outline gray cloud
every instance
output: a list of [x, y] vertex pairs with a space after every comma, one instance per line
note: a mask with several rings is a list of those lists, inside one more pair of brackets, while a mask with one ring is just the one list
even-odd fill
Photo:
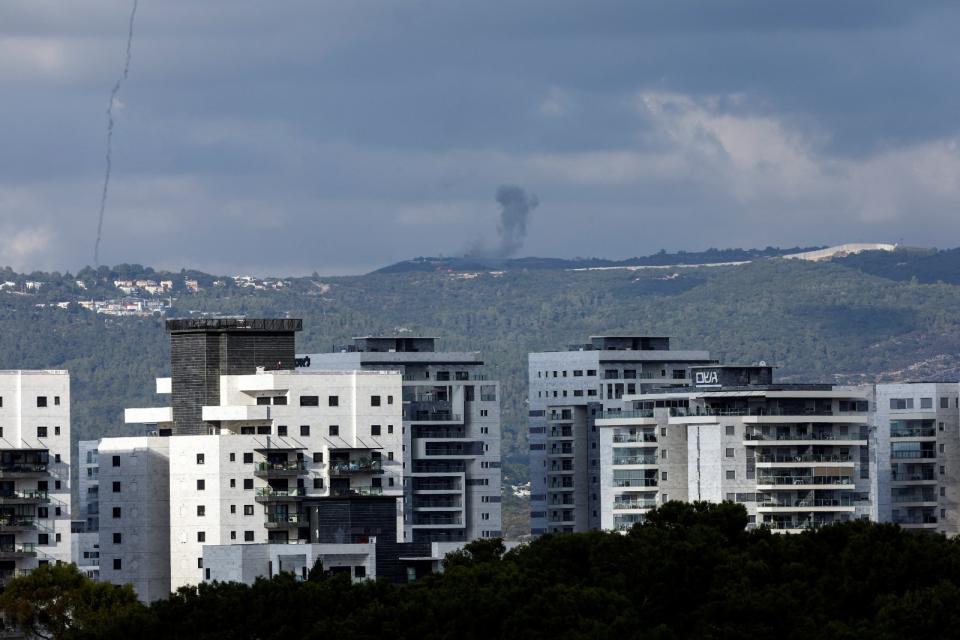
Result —
[[529, 213], [538, 206], [539, 202], [538, 198], [515, 185], [502, 185], [497, 190], [496, 199], [501, 207], [500, 219], [497, 228], [499, 243], [497, 256], [504, 258], [514, 256], [522, 247], [526, 238]]
[[[949, 82], [960, 47], [954, 33], [960, 10], [951, 3], [854, 2], [840, 4], [818, 0], [800, 5], [741, 0], [716, 6], [682, 0], [649, 3], [542, 0], [513, 3], [509, 12], [493, 2], [411, 3], [224, 0], [142, 3], [137, 18], [136, 68], [114, 113], [121, 135], [114, 139], [109, 226], [105, 225], [100, 260], [258, 272], [359, 272], [414, 255], [434, 254], [491, 231], [489, 189], [505, 176], [550, 197], [550, 216], [529, 216], [524, 254], [624, 256], [667, 249], [899, 239], [912, 244], [935, 244], [960, 233], [957, 141], [960, 88]], [[0, 5], [0, 118], [7, 123], [0, 158], [0, 265], [76, 270], [89, 260], [90, 211], [96, 211], [102, 178], [102, 100], [116, 79], [116, 53], [124, 48], [128, 2], [91, 0], [72, 13], [53, 0], [8, 0]]]

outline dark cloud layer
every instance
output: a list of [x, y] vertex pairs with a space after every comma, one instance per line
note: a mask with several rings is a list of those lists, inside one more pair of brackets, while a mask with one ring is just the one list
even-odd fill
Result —
[[[518, 183], [545, 200], [529, 220], [523, 254], [622, 257], [665, 249], [902, 240], [912, 244], [960, 245], [960, 150], [957, 146], [960, 87], [955, 81], [960, 11], [953, 3], [860, 2], [593, 2], [349, 2], [229, 0], [141, 2], [133, 64], [116, 109], [111, 196], [100, 255], [103, 262], [139, 261], [172, 268], [187, 265], [219, 271], [350, 273], [415, 255], [457, 252], [468, 237], [493, 247], [500, 211], [489, 195], [506, 182]], [[0, 117], [5, 124], [0, 154], [0, 263], [23, 268], [76, 269], [90, 261], [102, 175], [103, 105], [123, 63], [129, 1], [91, 0], [70, 9], [53, 0], [9, 0], [0, 4]]]

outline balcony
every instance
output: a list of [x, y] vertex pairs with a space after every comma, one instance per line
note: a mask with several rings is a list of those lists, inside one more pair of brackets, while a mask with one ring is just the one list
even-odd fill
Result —
[[15, 491], [4, 494], [0, 494], [0, 504], [35, 504], [46, 503], [50, 501], [48, 493], [44, 491]]
[[362, 460], [358, 461], [343, 462], [331, 461], [330, 466], [330, 476], [346, 476], [360, 474], [378, 474], [383, 473], [382, 462], [375, 460]]
[[903, 450], [899, 451], [891, 451], [890, 455], [891, 459], [935, 459], [937, 456], [936, 451], [932, 450]]
[[867, 445], [867, 438], [858, 434], [836, 434], [832, 432], [795, 433], [779, 434], [765, 434], [757, 432], [745, 433], [743, 445], [754, 446], [758, 444], [795, 445], [814, 443], [821, 443], [834, 444], [840, 446]]
[[290, 461], [286, 462], [260, 462], [255, 465], [254, 475], [261, 478], [271, 478], [294, 477], [306, 474], [306, 465], [301, 461]]
[[809, 512], [814, 511], [837, 512], [853, 512], [860, 501], [849, 497], [827, 498], [786, 501], [782, 500], [771, 500], [757, 503], [757, 513], [790, 512]]
[[635, 487], [636, 488], [656, 488], [658, 485], [658, 478], [628, 478], [626, 479], [614, 479], [613, 484], [614, 487], [625, 488]]
[[354, 487], [339, 489], [330, 488], [330, 497], [356, 497], [379, 496], [383, 495], [383, 491], [382, 487], [377, 487], [371, 486], [367, 487]]
[[9, 570], [0, 571], [0, 586], [4, 586], [15, 578], [26, 576], [30, 573], [30, 570], [22, 569], [15, 569]]
[[646, 456], [626, 456], [614, 457], [612, 464], [615, 466], [638, 465], [657, 465], [658, 463], [656, 455], [648, 455]]
[[657, 505], [655, 499], [632, 499], [622, 498], [620, 499], [615, 499], [613, 506], [613, 510], [634, 510], [655, 508]]
[[849, 489], [854, 489], [854, 483], [851, 476], [807, 476], [785, 475], [758, 477], [756, 481], [757, 488], [761, 490], [766, 487], [773, 488], [781, 488], [785, 486], [813, 486], [822, 488]]
[[636, 434], [614, 434], [612, 440], [614, 444], [623, 443], [646, 443], [655, 444], [658, 442], [656, 433], [638, 433]]
[[295, 501], [300, 499], [306, 495], [305, 490], [300, 488], [286, 489], [274, 489], [270, 487], [262, 487], [257, 489], [255, 497], [256, 502], [260, 503], [273, 502], [282, 502]]
[[49, 468], [47, 464], [43, 463], [34, 463], [36, 464], [26, 463], [18, 464], [0, 465], [0, 479], [16, 479], [41, 478], [49, 475]]
[[937, 431], [935, 427], [929, 426], [931, 427], [909, 427], [905, 428], [891, 429], [890, 434], [890, 438], [936, 438]]
[[764, 522], [758, 525], [772, 530], [776, 532], [798, 532], [817, 529], [834, 524], [840, 521], [828, 520], [799, 520], [797, 521], [776, 521]]
[[302, 525], [309, 525], [309, 518], [303, 514], [295, 513], [287, 514], [268, 514], [264, 524], [267, 529], [281, 529], [293, 527], [298, 527]]
[[29, 544], [7, 545], [0, 546], [0, 559], [17, 559], [37, 556], [36, 545], [27, 543]]
[[936, 516], [932, 514], [921, 514], [917, 515], [897, 516], [893, 517], [892, 522], [906, 528], [934, 528], [938, 525], [938, 520]]
[[32, 531], [38, 529], [38, 522], [33, 518], [18, 516], [0, 516], [0, 532]]
[[413, 487], [414, 493], [457, 493], [462, 492], [462, 485], [459, 479], [451, 479], [452, 481], [431, 480], [418, 482], [419, 478], [415, 478]]
[[597, 416], [597, 419], [621, 419], [644, 418], [654, 418], [654, 413], [653, 409], [638, 409], [636, 410], [626, 410], [622, 411], [612, 410], [603, 411], [600, 415]]

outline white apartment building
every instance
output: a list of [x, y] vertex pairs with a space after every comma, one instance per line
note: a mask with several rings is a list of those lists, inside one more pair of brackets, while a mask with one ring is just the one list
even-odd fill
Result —
[[874, 518], [882, 522], [894, 522], [905, 528], [935, 531], [955, 536], [960, 530], [960, 409], [958, 405], [958, 385], [954, 383], [920, 382], [896, 384], [879, 384], [876, 388], [876, 426], [878, 443], [875, 462], [876, 467], [877, 495]]
[[68, 372], [61, 370], [15, 370], [0, 372], [0, 583], [44, 563], [71, 561], [70, 429], [70, 381]]
[[[317, 504], [326, 499], [393, 497], [396, 524], [403, 523], [403, 477], [402, 390], [400, 373], [388, 371], [263, 371], [248, 375], [223, 375], [219, 377], [220, 404], [201, 406], [203, 423], [217, 425], [215, 434], [161, 437], [105, 439], [100, 443], [100, 489], [102, 577], [113, 582], [132, 581], [126, 567], [139, 576], [165, 564], [169, 569], [168, 591], [205, 580], [204, 547], [213, 545], [310, 543], [324, 524], [317, 521]], [[127, 508], [131, 517], [145, 523], [153, 519], [168, 538], [166, 545], [156, 545], [151, 560], [137, 559], [139, 539], [127, 552]], [[153, 425], [157, 432], [175, 432], [171, 407], [126, 410], [126, 422]], [[156, 452], [156, 465], [168, 471], [141, 475], [144, 466], [132, 461], [128, 471], [124, 461], [138, 451]], [[148, 515], [134, 504], [149, 495], [168, 496], [166, 513]], [[158, 379], [158, 392], [170, 392], [169, 379]], [[359, 532], [357, 538], [376, 536], [378, 531]], [[107, 469], [119, 469], [116, 481]], [[142, 599], [152, 598], [138, 589]], [[121, 459], [113, 468], [114, 455]]]
[[643, 520], [646, 510], [670, 500], [721, 502], [727, 500], [744, 504], [751, 525], [764, 525], [778, 531], [796, 531], [853, 519], [869, 519], [873, 508], [870, 452], [873, 387], [773, 384], [771, 366], [712, 366], [693, 368], [694, 387], [625, 397], [622, 413], [611, 412], [595, 422], [600, 429], [602, 527], [622, 531]]

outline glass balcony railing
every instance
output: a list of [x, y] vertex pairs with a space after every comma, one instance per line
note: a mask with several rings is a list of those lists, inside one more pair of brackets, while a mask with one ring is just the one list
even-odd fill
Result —
[[614, 479], [614, 482], [613, 486], [618, 487], [658, 487], [658, 480], [655, 478], [629, 478], [627, 479]]
[[905, 438], [928, 437], [936, 437], [937, 432], [935, 427], [914, 427], [910, 428], [905, 428], [891, 429], [890, 434], [890, 438]]
[[764, 434], [760, 432], [749, 432], [745, 434], [744, 439], [748, 441], [845, 441], [867, 440], [866, 436], [862, 436], [856, 433], [813, 432], [813, 433], [800, 432], [780, 434]]
[[657, 464], [657, 456], [653, 455], [648, 456], [631, 456], [613, 457], [613, 465], [652, 465]]
[[653, 444], [657, 443], [657, 435], [654, 433], [638, 433], [636, 434], [614, 434], [613, 439], [613, 443], [649, 443]]
[[839, 454], [803, 454], [801, 455], [760, 455], [756, 456], [756, 462], [761, 463], [826, 463], [849, 462], [853, 461], [853, 457], [849, 455]]
[[656, 507], [656, 501], [652, 500], [634, 499], [635, 500], [625, 499], [614, 500], [613, 507], [614, 510], [645, 509], [653, 508]]
[[261, 487], [256, 490], [256, 497], [261, 497], [270, 498], [274, 497], [278, 498], [289, 497], [302, 497], [306, 495], [306, 490], [301, 488], [281, 489], [274, 489], [270, 487]]
[[597, 418], [602, 419], [617, 419], [640, 418], [650, 418], [654, 417], [654, 413], [653, 409], [637, 409], [633, 410], [626, 410], [622, 411], [612, 410], [608, 410], [601, 413]]
[[757, 485], [787, 485], [804, 486], [849, 484], [853, 484], [853, 479], [849, 476], [796, 476], [785, 475], [781, 476], [774, 476], [758, 477], [756, 481]]
[[291, 461], [287, 462], [261, 462], [256, 464], [255, 471], [260, 473], [281, 472], [295, 472], [306, 471], [305, 463], [301, 461]]
[[332, 462], [330, 463], [330, 471], [332, 475], [344, 475], [366, 473], [383, 473], [382, 461], [369, 460], [371, 461]]
[[331, 496], [339, 497], [362, 496], [376, 496], [383, 495], [383, 491], [382, 487], [377, 487], [371, 486], [369, 487], [332, 488], [330, 492]]
[[937, 453], [933, 450], [892, 450], [890, 455], [892, 459], [925, 459], [936, 458]]

